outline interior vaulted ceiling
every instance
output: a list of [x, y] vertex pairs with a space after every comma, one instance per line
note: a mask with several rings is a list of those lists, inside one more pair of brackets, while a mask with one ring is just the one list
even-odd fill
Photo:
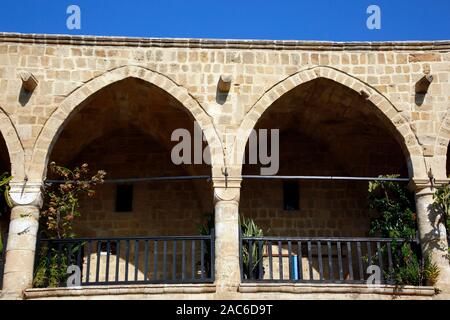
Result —
[[[396, 168], [397, 173], [407, 176], [406, 161], [399, 145], [392, 134], [391, 129], [384, 122], [371, 103], [350, 89], [331, 80], [319, 78], [304, 84], [292, 90], [277, 100], [263, 115], [257, 124], [257, 128], [275, 128], [280, 130], [280, 148], [283, 148], [283, 137], [290, 135], [297, 135], [299, 139], [310, 139], [317, 142], [320, 147], [326, 149], [335, 160], [340, 168], [348, 175], [366, 175], [381, 174], [382, 168], [386, 168], [386, 174], [392, 173], [388, 168]], [[370, 158], [376, 155], [380, 157], [380, 153], [385, 153], [383, 164], [378, 164], [378, 170], [366, 171], [367, 163], [373, 162]]]

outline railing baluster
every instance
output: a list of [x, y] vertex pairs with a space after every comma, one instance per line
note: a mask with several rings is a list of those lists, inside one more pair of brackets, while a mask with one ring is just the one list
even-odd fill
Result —
[[341, 243], [339, 240], [337, 243], [337, 250], [338, 260], [339, 276], [339, 280], [342, 281], [344, 280], [343, 275], [343, 271], [342, 256], [342, 252]]
[[84, 243], [80, 242], [79, 242], [78, 246], [77, 259], [77, 265], [80, 270], [80, 281], [82, 284], [83, 274], [82, 257], [82, 249], [84, 252]]
[[258, 256], [259, 262], [258, 260], [259, 269], [258, 280], [261, 280], [263, 276], [263, 249], [262, 251], [263, 244], [261, 240], [259, 240], [258, 243]]
[[147, 281], [148, 279], [148, 269], [149, 265], [148, 261], [149, 257], [148, 258], [149, 248], [149, 241], [147, 238], [144, 243], [144, 281]]
[[[47, 250], [45, 259], [46, 259], [47, 266], [50, 266], [51, 264], [53, 246], [51, 241], [49, 240], [47, 243]], [[48, 267], [45, 272], [47, 279], [49, 279], [50, 279], [50, 267]], [[47, 287], [49, 285], [48, 280], [46, 282]], [[4, 253], [5, 254], [4, 256], [6, 257], [6, 254]]]
[[99, 283], [100, 273], [100, 269], [101, 251], [101, 247], [102, 241], [97, 241], [97, 254], [96, 271], [96, 276], [95, 274], [96, 283]]
[[88, 285], [90, 278], [90, 273], [91, 255], [91, 240], [88, 240], [87, 251], [87, 259], [86, 276], [86, 282]]
[[173, 242], [173, 259], [172, 264], [173, 262], [172, 271], [172, 279], [175, 280], [176, 280], [176, 276], [177, 264], [176, 266], [177, 261], [176, 256], [177, 246], [177, 242], [175, 239]]
[[384, 271], [383, 265], [382, 254], [381, 245], [379, 241], [376, 242], [377, 248], [378, 257], [379, 267], [381, 271], [381, 272], [380, 276], [381, 278], [382, 283], [384, 279], [383, 274], [383, 269]]
[[278, 245], [279, 263], [279, 270], [280, 280], [282, 280], [284, 279], [283, 274], [283, 261], [282, 246], [282, 242], [280, 241], [278, 241]]
[[210, 238], [209, 237], [210, 251], [211, 255], [210, 256], [210, 274], [208, 278], [212, 281], [214, 281], [215, 277], [215, 230], [214, 227], [211, 231]]
[[201, 262], [201, 279], [204, 279], [205, 273], [204, 255], [204, 241], [202, 240], [200, 240], [201, 247], [200, 250], [201, 258], [200, 256]]
[[135, 267], [134, 273], [134, 277], [135, 281], [138, 281], [139, 262], [139, 240], [135, 240], [134, 253], [134, 269]]
[[154, 262], [154, 269], [153, 278], [155, 281], [159, 278], [158, 275], [158, 240], [155, 240], [154, 243], [154, 256], [153, 254]]
[[248, 242], [248, 275], [250, 279], [254, 279], [254, 276], [252, 271], [253, 261], [253, 249], [252, 251], [253, 242], [254, 241], [250, 240]]
[[120, 260], [120, 250], [121, 242], [120, 240], [116, 240], [116, 264], [115, 277], [115, 281], [118, 282], [119, 282], [119, 278]]
[[185, 274], [186, 256], [186, 241], [184, 240], [182, 240], [182, 266], [181, 279], [184, 280], [185, 280]]
[[130, 250], [130, 241], [128, 238], [125, 243], [126, 247], [126, 253], [125, 270], [125, 281], [128, 282], [128, 274], [129, 268]]
[[292, 245], [290, 240], [288, 240], [288, 258], [289, 276], [289, 280], [293, 280], [294, 276], [294, 274], [292, 264], [292, 256], [291, 258], [292, 252]]
[[106, 263], [105, 278], [105, 282], [108, 283], [109, 281], [109, 275], [110, 253], [110, 242], [108, 239], [106, 242], [106, 249], [107, 253], [106, 258]]
[[392, 252], [391, 247], [391, 243], [389, 242], [387, 242], [387, 248], [388, 262], [389, 274], [391, 274], [393, 270]]
[[353, 271], [352, 247], [352, 243], [348, 241], [347, 244], [347, 254], [348, 266], [349, 276], [349, 280], [353, 281], [354, 280]]
[[303, 280], [303, 273], [302, 256], [302, 243], [303, 242], [299, 241], [297, 243], [297, 253], [298, 259], [297, 257], [298, 269], [298, 280]]
[[368, 266], [372, 265], [372, 254], [371, 245], [370, 241], [367, 241], [367, 245], [368, 261]]
[[273, 263], [272, 246], [272, 242], [270, 241], [268, 242], [268, 246], [269, 264], [269, 268], [270, 280], [273, 280]]
[[317, 248], [318, 256], [319, 266], [319, 270], [320, 280], [322, 281], [324, 280], [323, 273], [323, 269], [322, 252], [322, 246], [321, 241], [317, 241]]
[[196, 279], [195, 278], [195, 245], [196, 241], [194, 240], [192, 240], [191, 249], [191, 268], [192, 280]]
[[[60, 242], [59, 241], [58, 246], [57, 259], [57, 263], [58, 269], [61, 269], [62, 265], [62, 259], [63, 261], [62, 255], [63, 257], [62, 243]], [[58, 286], [62, 285], [60, 284], [62, 283], [58, 283]], [[59, 282], [59, 279], [58, 280]]]
[[361, 249], [361, 244], [359, 240], [357, 243], [357, 257], [359, 266], [359, 270], [360, 280], [363, 281], [364, 279], [364, 274], [363, 265]]
[[312, 254], [312, 250], [311, 241], [309, 241], [307, 242], [308, 260], [309, 278], [309, 280], [314, 280], [313, 273], [313, 265]]
[[72, 243], [68, 243], [67, 250], [67, 266], [73, 265], [72, 264]]
[[163, 280], [166, 281], [167, 279], [167, 242], [165, 239], [163, 242]]
[[328, 260], [328, 264], [329, 280], [334, 281], [334, 276], [332, 252], [332, 246], [330, 241], [327, 242]]

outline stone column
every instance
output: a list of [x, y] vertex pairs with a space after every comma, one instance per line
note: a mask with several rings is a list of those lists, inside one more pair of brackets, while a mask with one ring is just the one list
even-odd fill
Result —
[[239, 209], [240, 181], [228, 182], [226, 187], [220, 182], [215, 181], [214, 185], [215, 211], [215, 279], [217, 287], [217, 291], [220, 296], [218, 298], [226, 299], [227, 295], [237, 291], [240, 283], [239, 235]]
[[2, 298], [7, 299], [18, 299], [22, 298], [23, 290], [32, 287], [33, 273], [36, 244], [38, 228], [39, 211], [42, 205], [41, 184], [21, 184], [11, 183], [10, 195], [14, 205], [11, 212], [11, 218], [7, 242], [6, 256], [3, 281]]
[[448, 249], [445, 226], [441, 220], [442, 213], [435, 209], [433, 205], [433, 194], [436, 189], [428, 184], [415, 184], [415, 194], [417, 217], [419, 236], [423, 253], [430, 255], [432, 261], [436, 263], [440, 270], [440, 275], [436, 286], [443, 291], [448, 291], [450, 288], [450, 266], [448, 258]]

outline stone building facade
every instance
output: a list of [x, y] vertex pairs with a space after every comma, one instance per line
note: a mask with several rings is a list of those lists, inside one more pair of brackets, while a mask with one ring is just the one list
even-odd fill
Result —
[[[429, 287], [404, 288], [403, 298], [442, 298], [450, 294], [450, 266], [444, 255], [447, 249], [446, 235], [438, 214], [431, 209], [432, 196], [436, 186], [447, 182], [447, 152], [450, 136], [450, 42], [335, 43], [331, 42], [157, 39], [32, 35], [0, 33], [0, 171], [12, 172], [11, 193], [14, 204], [10, 217], [0, 217], [2, 230], [9, 229], [2, 294], [4, 298], [183, 298], [390, 298], [395, 294], [393, 287], [370, 288], [354, 285], [243, 284], [240, 280], [238, 218], [239, 213], [252, 218], [271, 236], [367, 236], [373, 213], [367, 207], [367, 181], [299, 181], [300, 198], [298, 211], [283, 210], [283, 190], [280, 180], [242, 180], [242, 175], [258, 174], [260, 165], [242, 163], [251, 129], [280, 129], [280, 175], [343, 176], [377, 176], [383, 174], [398, 174], [409, 179], [409, 188], [415, 192], [420, 239], [423, 250], [431, 253], [441, 272], [437, 287], [442, 291], [438, 295]], [[49, 161], [72, 166], [86, 162], [96, 169], [105, 169], [112, 179], [152, 176], [183, 176], [212, 175], [211, 179], [170, 182], [147, 182], [134, 185], [133, 209], [128, 212], [114, 212], [115, 185], [103, 184], [94, 200], [83, 201], [83, 215], [77, 225], [77, 234], [87, 236], [194, 235], [205, 214], [214, 212], [216, 238], [215, 283], [206, 285], [158, 285], [68, 289], [31, 289], [42, 192]], [[174, 143], [170, 136], [177, 127], [193, 131], [195, 121], [201, 127], [210, 151], [211, 164], [174, 165], [169, 157]], [[221, 78], [231, 78], [231, 87], [224, 93], [217, 88]], [[27, 86], [35, 80], [38, 86], [31, 90]], [[421, 88], [432, 75], [432, 82]]]

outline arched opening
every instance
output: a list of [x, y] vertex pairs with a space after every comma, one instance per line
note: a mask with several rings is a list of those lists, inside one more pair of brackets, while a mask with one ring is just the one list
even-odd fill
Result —
[[446, 163], [446, 174], [448, 178], [450, 175], [450, 148], [447, 148]]
[[[9, 176], [11, 173], [11, 163], [9, 157], [8, 149], [6, 145], [5, 139], [0, 135], [0, 176], [4, 174]], [[6, 232], [8, 228], [9, 222], [10, 211], [4, 197], [2, 193], [0, 196], [0, 233], [3, 239]]]
[[[4, 241], [5, 237], [4, 237], [7, 231], [9, 225], [10, 217], [10, 210], [4, 198], [3, 194], [0, 194], [0, 235]], [[9, 153], [7, 148], [6, 143], [0, 133], [0, 176], [4, 174], [9, 176], [11, 172]]]
[[[255, 129], [280, 129], [280, 163], [278, 175], [374, 177], [387, 174], [398, 174], [404, 177], [408, 176], [406, 161], [399, 145], [373, 110], [374, 106], [349, 88], [330, 80], [320, 78], [304, 84], [290, 91], [275, 102], [260, 118]], [[299, 181], [299, 209], [291, 212], [283, 209], [283, 182], [275, 180], [244, 180], [242, 186], [241, 211], [244, 215], [255, 218], [263, 227], [274, 235], [309, 236], [367, 236], [370, 216], [366, 203], [367, 191], [367, 182], [307, 180]], [[260, 174], [260, 165], [244, 164], [243, 175]]]
[[[74, 230], [77, 237], [95, 239], [83, 245], [82, 260], [83, 282], [113, 282], [117, 283], [159, 281], [165, 281], [167, 277], [176, 282], [192, 277], [206, 279], [212, 275], [197, 274], [197, 268], [206, 269], [204, 259], [206, 241], [191, 239], [198, 235], [198, 226], [203, 222], [205, 214], [211, 213], [213, 209], [211, 184], [207, 179], [189, 180], [165, 180], [134, 182], [129, 179], [153, 177], [194, 176], [211, 175], [210, 166], [204, 163], [176, 165], [171, 158], [171, 150], [179, 141], [171, 141], [172, 132], [177, 129], [187, 129], [194, 138], [194, 118], [178, 100], [157, 86], [137, 78], [130, 77], [111, 84], [93, 94], [71, 115], [53, 147], [48, 160], [69, 168], [87, 163], [92, 171], [103, 170], [107, 172], [106, 183], [98, 187], [95, 198], [82, 198], [81, 216], [76, 220]], [[173, 236], [183, 236], [178, 240], [166, 238]], [[54, 178], [48, 172], [48, 179]], [[96, 261], [100, 261], [96, 270]], [[111, 179], [117, 182], [108, 183]]]
[[[0, 290], [3, 284], [4, 260], [6, 248], [6, 242], [10, 219], [10, 209], [2, 192], [0, 192]], [[1, 180], [9, 176], [11, 172], [9, 154], [6, 143], [1, 134], [0, 135], [0, 176]], [[4, 191], [5, 185], [0, 190]]]
[[[398, 174], [402, 177], [408, 177], [407, 162], [400, 145], [392, 135], [391, 130], [374, 105], [362, 95], [339, 83], [325, 78], [318, 78], [296, 87], [280, 97], [266, 110], [258, 121], [255, 129], [279, 129], [279, 176], [328, 176], [373, 177], [390, 174]], [[307, 179], [301, 180], [248, 179], [243, 179], [241, 192], [240, 213], [246, 217], [251, 218], [263, 229], [265, 235], [281, 237], [325, 238], [342, 237], [352, 238], [369, 236], [370, 220], [376, 215], [367, 207], [368, 181]], [[330, 264], [334, 265], [335, 279], [339, 279], [338, 261], [344, 254], [351, 255], [351, 253], [336, 247], [337, 240], [328, 247], [326, 240], [322, 249], [324, 254], [322, 271], [330, 276], [330, 270], [325, 270], [329, 263], [326, 258], [330, 249]], [[309, 264], [306, 243], [292, 242], [292, 252], [288, 248], [287, 241], [282, 244], [282, 256], [288, 256], [288, 251], [297, 255], [302, 250], [306, 257], [303, 266]], [[243, 175], [260, 175], [260, 165], [244, 164]], [[313, 242], [312, 266], [316, 271], [310, 273], [318, 273], [318, 249], [321, 245]], [[285, 277], [289, 277], [291, 262], [284, 260]], [[278, 254], [278, 244], [275, 240], [274, 254]], [[348, 267], [341, 277], [348, 277]], [[268, 276], [268, 267], [264, 265], [266, 271], [264, 277]], [[274, 266], [272, 271], [277, 273], [278, 269]], [[278, 255], [272, 258], [278, 262]], [[347, 244], [343, 241], [342, 248]], [[377, 251], [372, 247], [372, 253]], [[303, 271], [309, 275], [309, 270]]]

